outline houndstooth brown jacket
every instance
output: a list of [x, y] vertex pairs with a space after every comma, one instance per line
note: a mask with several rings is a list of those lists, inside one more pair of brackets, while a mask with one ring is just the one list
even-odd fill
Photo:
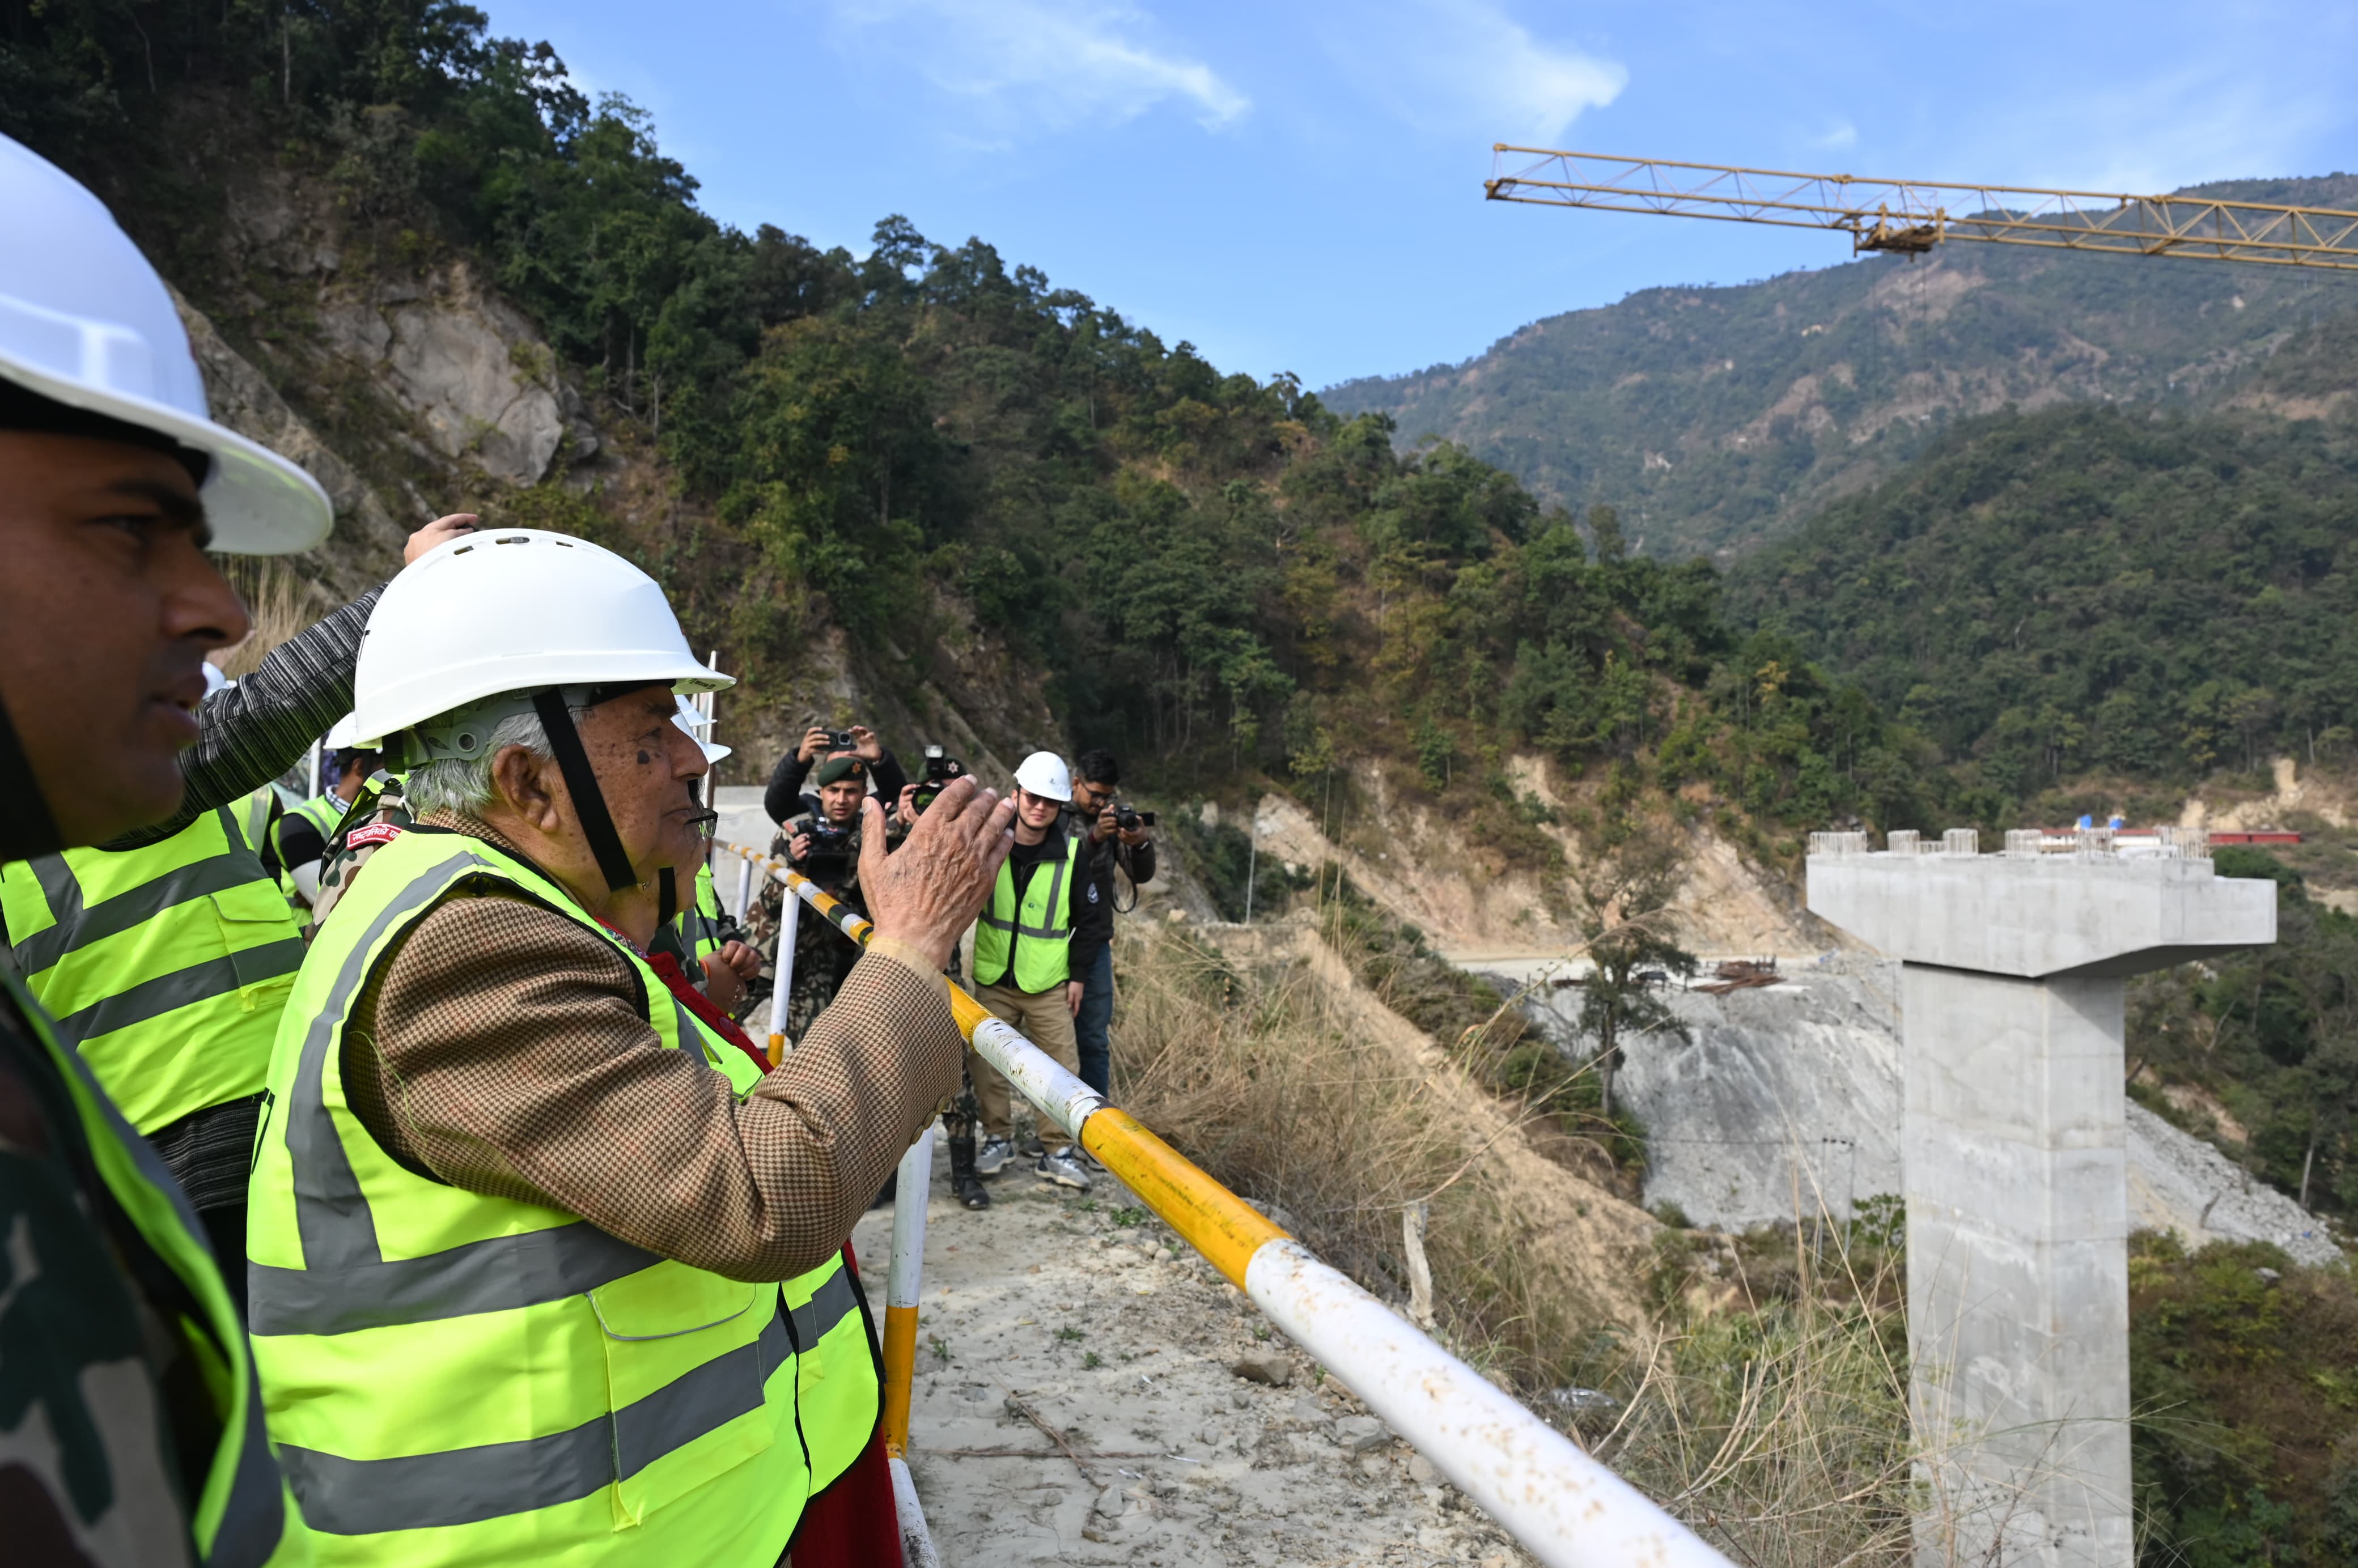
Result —
[[961, 1044], [942, 976], [909, 946], [879, 936], [796, 1048], [741, 1105], [723, 1078], [689, 1053], [662, 1049], [646, 1019], [635, 973], [613, 946], [575, 920], [514, 896], [466, 892], [426, 914], [364, 986], [345, 1036], [342, 1076], [355, 1115], [393, 1157], [413, 1170], [475, 1192], [562, 1208], [641, 1248], [739, 1280], [778, 1281], [812, 1269], [834, 1253], [914, 1138], [959, 1084]]

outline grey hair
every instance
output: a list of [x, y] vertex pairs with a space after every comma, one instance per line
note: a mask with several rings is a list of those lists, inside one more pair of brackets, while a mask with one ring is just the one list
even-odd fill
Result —
[[[415, 816], [438, 810], [477, 819], [494, 796], [493, 766], [502, 750], [518, 745], [538, 759], [548, 760], [554, 752], [537, 713], [528, 710], [508, 714], [494, 724], [481, 751], [472, 758], [440, 758], [410, 768], [404, 792], [406, 806]], [[458, 724], [466, 709], [458, 709], [430, 720], [421, 729], [440, 729]], [[578, 726], [590, 710], [587, 706], [568, 706], [568, 715]]]

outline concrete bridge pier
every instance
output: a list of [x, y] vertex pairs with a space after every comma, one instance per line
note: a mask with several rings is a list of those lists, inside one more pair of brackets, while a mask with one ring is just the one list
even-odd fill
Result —
[[1972, 833], [1950, 833], [1943, 852], [1917, 853], [1916, 835], [1894, 835], [1895, 852], [1867, 853], [1864, 834], [1813, 834], [1807, 871], [1811, 910], [1902, 962], [1903, 1184], [1906, 1206], [1912, 1415], [1923, 1500], [1916, 1520], [1917, 1568], [2133, 1568], [2127, 1332], [2124, 981], [2138, 972], [2275, 940], [2275, 886], [2265, 881], [2220, 879], [2199, 846], [2123, 860], [2096, 834], [2073, 853], [2040, 853], [2037, 835], [2017, 835], [2007, 855], [1979, 856]]

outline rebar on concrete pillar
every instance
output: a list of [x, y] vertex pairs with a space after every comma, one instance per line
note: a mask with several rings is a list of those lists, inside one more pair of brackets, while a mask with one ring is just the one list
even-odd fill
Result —
[[1923, 1503], [1915, 1523], [1919, 1568], [1966, 1563], [2047, 1568], [2133, 1568], [2128, 1386], [2124, 997], [2126, 976], [2275, 939], [2274, 884], [2217, 878], [2208, 860], [2047, 856], [2009, 834], [2007, 855], [1977, 857], [1951, 831], [1939, 856], [1819, 854], [1808, 861], [1808, 907], [1902, 962], [1903, 1153], [1913, 1416]]

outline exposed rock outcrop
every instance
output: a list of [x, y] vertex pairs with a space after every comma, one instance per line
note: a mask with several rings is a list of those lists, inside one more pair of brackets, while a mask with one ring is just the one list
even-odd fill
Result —
[[[1901, 1191], [1901, 1069], [1897, 965], [1884, 960], [1845, 954], [1797, 972], [1785, 984], [1725, 994], [1673, 993], [1671, 1002], [1693, 1039], [1652, 1035], [1628, 1048], [1616, 1088], [1650, 1130], [1646, 1201], [1675, 1204], [1697, 1225], [1725, 1230], [1854, 1216], [1859, 1200]], [[2129, 1219], [2132, 1227], [2175, 1230], [2191, 1247], [2216, 1239], [2272, 1241], [2301, 1263], [2326, 1263], [2341, 1256], [2323, 1222], [2209, 1146], [2132, 1101], [2126, 1107]], [[1535, 990], [1526, 1011], [1558, 1041], [1572, 1044], [1579, 991]]]

